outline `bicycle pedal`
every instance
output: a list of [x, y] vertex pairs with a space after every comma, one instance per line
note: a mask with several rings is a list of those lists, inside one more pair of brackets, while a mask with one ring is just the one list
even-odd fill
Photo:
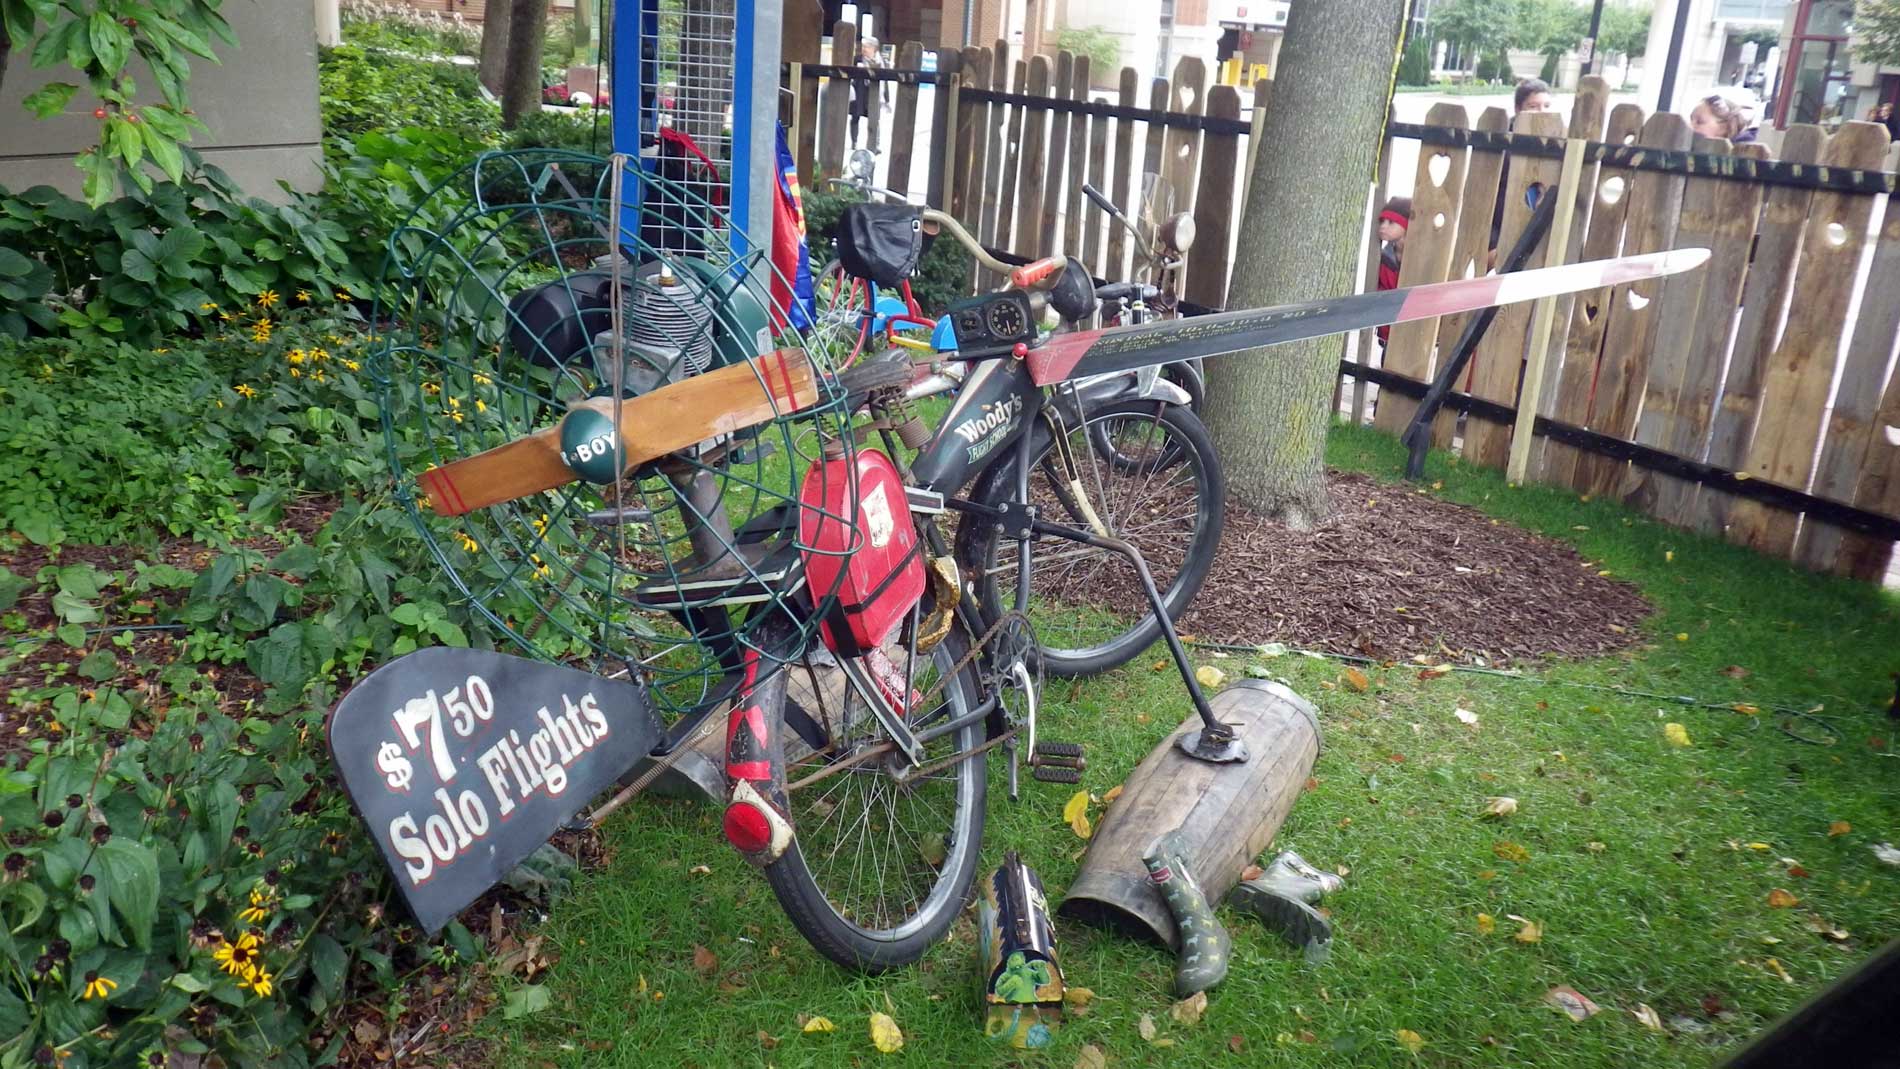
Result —
[[1031, 774], [1034, 779], [1044, 782], [1068, 784], [1079, 784], [1081, 772], [1077, 768], [1058, 765], [1037, 765], [1032, 768]]
[[1066, 767], [1080, 770], [1087, 768], [1083, 747], [1079, 744], [1069, 743], [1050, 740], [1038, 740], [1033, 753], [1031, 763], [1038, 766]]

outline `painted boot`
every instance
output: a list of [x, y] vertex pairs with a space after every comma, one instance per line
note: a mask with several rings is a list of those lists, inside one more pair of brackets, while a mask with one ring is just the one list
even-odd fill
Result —
[[1175, 980], [1176, 996], [1184, 998], [1217, 985], [1228, 972], [1231, 940], [1184, 861], [1176, 833], [1169, 833], [1156, 840], [1143, 858], [1152, 882], [1164, 900], [1176, 922], [1179, 934]]
[[1302, 949], [1309, 964], [1318, 964], [1325, 959], [1330, 948], [1332, 929], [1329, 919], [1313, 906], [1325, 895], [1343, 887], [1342, 877], [1315, 869], [1292, 851], [1278, 855], [1262, 875], [1239, 883], [1228, 897], [1228, 903], [1235, 908], [1251, 913], [1293, 945]]

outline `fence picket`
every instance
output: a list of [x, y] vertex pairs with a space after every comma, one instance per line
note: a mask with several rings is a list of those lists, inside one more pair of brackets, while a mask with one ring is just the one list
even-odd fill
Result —
[[[1089, 115], [1078, 113], [1069, 116], [1068, 141], [1065, 155], [1066, 172], [1060, 187], [1062, 195], [1055, 250], [1074, 257], [1080, 249], [1083, 196], [1080, 192], [1087, 163]], [[1087, 101], [1091, 62], [1087, 55], [1076, 55], [1069, 99], [1076, 101]]]
[[[1049, 126], [1045, 159], [1046, 173], [1041, 205], [1039, 230], [1034, 253], [1035, 257], [1046, 257], [1057, 251], [1061, 238], [1059, 226], [1066, 159], [1069, 145], [1068, 132], [1071, 116], [1065, 111], [1046, 109], [1038, 118], [1046, 117]], [[1056, 61], [1054, 82], [1048, 96], [1056, 100], [1067, 99], [1071, 94], [1076, 58], [1072, 52], [1059, 51]]]
[[[1607, 303], [1614, 311], [1606, 330], [1587, 427], [1609, 435], [1627, 439], [1633, 434], [1655, 338], [1662, 280], [1651, 279], [1612, 288]], [[1671, 248], [1680, 213], [1685, 179], [1681, 175], [1639, 171], [1629, 185], [1629, 203], [1622, 248], [1624, 254], [1656, 252]], [[1614, 492], [1620, 485], [1626, 463], [1591, 454], [1580, 458], [1573, 487], [1584, 493], [1603, 494]], [[1637, 144], [1677, 151], [1689, 149], [1693, 136], [1685, 119], [1672, 113], [1658, 113], [1647, 119]]]
[[[998, 239], [996, 235], [1000, 196], [998, 191], [1011, 177], [1005, 157], [1007, 143], [1004, 135], [1008, 105], [997, 103], [990, 108], [983, 130], [985, 145], [985, 162], [978, 208], [979, 215], [977, 235], [980, 242], [991, 247], [1007, 247], [1007, 241]], [[1009, 44], [999, 38], [992, 47], [991, 76], [990, 88], [999, 92], [1006, 90], [1012, 64], [1009, 58]], [[996, 281], [986, 269], [978, 273], [979, 283], [985, 289], [993, 288]]]
[[[1134, 165], [1135, 121], [1127, 118], [1117, 118], [1115, 134], [1113, 190], [1110, 194], [1115, 204], [1125, 212], [1132, 212], [1134, 207], [1130, 199], [1130, 188], [1135, 176]], [[1108, 265], [1106, 275], [1111, 281], [1129, 278], [1126, 229], [1111, 222], [1107, 244]], [[1139, 76], [1133, 67], [1125, 67], [1121, 70], [1118, 91], [1118, 103], [1125, 108], [1136, 107]]]
[[[1165, 170], [1174, 201], [1170, 212], [1191, 212], [1195, 210], [1194, 200], [1201, 147], [1201, 133], [1198, 129], [1171, 127], [1165, 133]], [[1187, 56], [1176, 62], [1168, 111], [1180, 115], [1199, 116], [1204, 115], [1207, 102], [1205, 63], [1197, 57]]]
[[[1191, 301], [1215, 308], [1225, 307], [1233, 254], [1232, 231], [1236, 215], [1235, 188], [1239, 158], [1239, 138], [1234, 134], [1208, 133], [1203, 140], [1199, 188], [1194, 202], [1197, 239], [1188, 261], [1187, 280], [1182, 293]], [[1206, 113], [1212, 118], [1239, 120], [1241, 98], [1232, 86], [1218, 85], [1209, 90]]]
[[[1082, 223], [1081, 258], [1090, 271], [1099, 277], [1113, 279], [1119, 276], [1110, 274], [1102, 260], [1103, 230], [1107, 217], [1092, 201], [1083, 196], [1077, 202]], [[1110, 126], [1115, 120], [1105, 116], [1093, 116], [1090, 123], [1086, 179], [1089, 185], [1099, 191], [1105, 190], [1106, 160]]]
[[[1033, 257], [1039, 256], [1038, 245], [1042, 222], [1044, 171], [1044, 150], [1047, 131], [1044, 111], [1024, 106], [1023, 113], [1022, 157], [1017, 204], [1017, 238], [1012, 250]], [[1030, 61], [1027, 96], [1046, 97], [1049, 91], [1051, 66], [1047, 56], [1035, 55]]]
[[[1790, 487], [1803, 488], [1808, 484], [1832, 377], [1831, 372], [1845, 326], [1845, 315], [1874, 200], [1866, 194], [1822, 190], [1815, 195], [1808, 218], [1786, 326], [1769, 362], [1763, 385], [1761, 416], [1745, 467], [1750, 474]], [[1789, 556], [1796, 534], [1796, 515], [1749, 500], [1736, 501], [1727, 534], [1730, 540], [1775, 556]], [[1822, 153], [1821, 166], [1860, 169], [1879, 168], [1887, 149], [1888, 133], [1878, 124], [1849, 122], [1832, 136]]]
[[[847, 133], [847, 124], [852, 89], [849, 79], [833, 77], [828, 80], [824, 88], [817, 170], [824, 176], [833, 177], [842, 175]], [[855, 62], [857, 47], [855, 24], [840, 20], [833, 27], [831, 65], [848, 66]]]
[[[1888, 197], [1863, 300], [1840, 375], [1812, 492], [1832, 500], [1852, 501], [1861, 473], [1869, 459], [1876, 428], [1875, 420], [1894, 339], [1900, 331], [1900, 197]], [[1816, 570], [1832, 570], [1843, 545], [1843, 530], [1810, 517], [1804, 522], [1794, 561]]]
[[[1015, 250], [1021, 247], [1015, 233], [1016, 206], [1021, 196], [1021, 175], [1023, 168], [1026, 108], [1012, 104], [1004, 140], [1006, 160], [998, 176], [997, 211], [994, 235], [994, 246], [1008, 250]], [[1013, 64], [1013, 91], [1019, 95], [1027, 93], [1028, 63], [1018, 58]]]
[[[1502, 179], [1504, 163], [1502, 153], [1473, 149], [1468, 160], [1452, 260], [1447, 278], [1457, 280], [1486, 274], [1491, 222], [1498, 189]], [[1457, 412], [1447, 408], [1439, 413], [1433, 424], [1433, 446], [1447, 449], [1453, 442]], [[1439, 351], [1447, 354], [1457, 340], [1467, 317], [1461, 315], [1439, 319]], [[1477, 131], [1500, 132], [1509, 129], [1509, 116], [1501, 107], [1488, 107], [1480, 115], [1475, 126]], [[1461, 389], [1469, 385], [1468, 371], [1464, 381], [1456, 386]]]
[[[1566, 294], [1555, 299], [1553, 327], [1546, 352], [1546, 365], [1537, 406], [1540, 415], [1553, 417], [1559, 405], [1558, 394], [1569, 332], [1566, 328], [1572, 321], [1578, 295]], [[1596, 143], [1603, 140], [1609, 92], [1608, 82], [1598, 76], [1584, 76], [1573, 101], [1568, 137]], [[1596, 199], [1597, 165], [1584, 162], [1577, 189], [1573, 190], [1572, 225], [1565, 247], [1570, 250], [1569, 259], [1576, 263], [1586, 242], [1592, 206]], [[1531, 478], [1542, 469], [1547, 438], [1532, 436], [1525, 478]]]
[[[890, 150], [888, 177], [884, 185], [897, 193], [908, 193], [914, 146], [919, 89], [915, 83], [904, 82], [897, 87], [889, 144]], [[921, 68], [922, 47], [918, 41], [907, 41], [900, 46], [895, 69], [902, 71], [915, 71]]]
[[[1399, 286], [1408, 286], [1446, 281], [1451, 268], [1466, 170], [1466, 150], [1421, 145], [1414, 181], [1413, 209], [1400, 268]], [[1427, 381], [1433, 372], [1433, 347], [1440, 326], [1437, 319], [1398, 324], [1391, 329], [1382, 364], [1389, 371]], [[1393, 391], [1381, 391], [1374, 410], [1374, 425], [1391, 434], [1402, 433], [1417, 411], [1417, 401]], [[1453, 129], [1468, 129], [1467, 110], [1454, 103], [1437, 103], [1429, 110], [1425, 124]], [[1443, 179], [1436, 179], [1432, 172], [1435, 157], [1445, 160]]]
[[[1900, 515], [1900, 443], [1883, 432], [1870, 435], [1867, 453], [1851, 501], [1859, 507], [1891, 515]], [[1887, 570], [1893, 543], [1845, 531], [1831, 570], [1864, 581], [1879, 582]], [[1867, 293], [1900, 293], [1900, 196], [1889, 196]], [[1900, 301], [1864, 302], [1855, 335], [1857, 346], [1864, 335], [1871, 345], [1900, 333]], [[1900, 372], [1889, 377], [1884, 398], [1876, 412], [1873, 427], [1900, 427]], [[1893, 146], [1886, 165], [1888, 171], [1900, 171], [1900, 144]]]
[[[1614, 312], [1610, 290], [1606, 288], [1579, 295], [1574, 303], [1565, 336], [1564, 358], [1549, 407], [1553, 418], [1580, 427], [1587, 422], [1604, 339]], [[1630, 200], [1630, 168], [1601, 165], [1591, 188], [1592, 204], [1589, 222], [1579, 256], [1580, 261], [1615, 256], [1621, 242]], [[1582, 453], [1568, 444], [1546, 441], [1540, 481], [1566, 488], [1573, 485]], [[1611, 111], [1604, 141], [1620, 145], [1639, 134], [1645, 120], [1643, 109], [1633, 104], [1620, 104]]]
[[[1534, 304], [1520, 303], [1502, 307], [1473, 355], [1472, 394], [1510, 406], [1515, 402]], [[1561, 159], [1519, 155], [1508, 162], [1505, 180], [1504, 214], [1497, 245], [1500, 257], [1515, 245], [1533, 216], [1532, 193], [1547, 195], [1560, 181]], [[1512, 427], [1474, 419], [1467, 421], [1463, 449], [1466, 459], [1482, 466], [1503, 469], [1508, 459]], [[1565, 126], [1559, 116], [1548, 112], [1519, 113], [1513, 128], [1515, 134], [1541, 137], [1560, 146]], [[1540, 266], [1546, 241], [1539, 243], [1526, 267]]]

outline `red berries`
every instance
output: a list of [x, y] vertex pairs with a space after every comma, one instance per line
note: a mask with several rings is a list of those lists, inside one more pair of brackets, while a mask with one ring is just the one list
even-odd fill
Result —
[[107, 110], [103, 107], [96, 107], [93, 112], [93, 117], [97, 120], [105, 120], [107, 117]]

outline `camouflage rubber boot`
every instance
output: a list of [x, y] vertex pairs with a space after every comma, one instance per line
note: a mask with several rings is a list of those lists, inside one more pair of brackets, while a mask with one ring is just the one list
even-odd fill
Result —
[[1326, 895], [1340, 890], [1343, 886], [1343, 877], [1316, 869], [1295, 852], [1288, 850], [1277, 855], [1269, 865], [1264, 874], [1255, 881], [1274, 888], [1284, 894], [1315, 905]]
[[1217, 985], [1228, 972], [1231, 940], [1185, 863], [1175, 833], [1170, 833], [1155, 841], [1143, 859], [1152, 881], [1174, 917], [1179, 932], [1175, 984], [1177, 997], [1184, 998]]
[[1268, 927], [1280, 933], [1290, 944], [1303, 950], [1307, 961], [1315, 965], [1324, 960], [1330, 948], [1332, 928], [1329, 920], [1313, 906], [1324, 894], [1338, 890], [1344, 883], [1339, 876], [1314, 869], [1290, 850], [1276, 857], [1263, 876], [1239, 883], [1226, 899], [1231, 907], [1254, 914]]

